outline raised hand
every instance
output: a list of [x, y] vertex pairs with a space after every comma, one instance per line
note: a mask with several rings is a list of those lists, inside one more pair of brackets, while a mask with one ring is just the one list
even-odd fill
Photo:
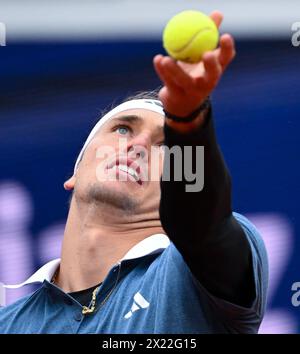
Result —
[[[228, 65], [233, 59], [235, 55], [235, 49], [233, 37], [229, 34], [225, 34], [220, 37], [220, 45], [217, 49], [205, 53], [200, 63], [190, 64], [178, 61], [168, 56], [156, 55], [153, 60], [155, 69], [164, 86], [162, 88], [159, 93], [159, 97], [167, 111], [177, 116], [184, 117], [188, 115], [198, 108], [208, 95], [210, 95], [218, 83], [223, 73]], [[224, 16], [218, 11], [214, 11], [210, 16], [219, 28]]]

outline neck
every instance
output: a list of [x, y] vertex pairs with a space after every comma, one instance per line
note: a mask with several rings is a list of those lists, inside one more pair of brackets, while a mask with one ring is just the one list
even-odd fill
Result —
[[124, 214], [114, 210], [109, 210], [106, 205], [103, 211], [99, 205], [92, 204], [90, 205], [81, 205], [73, 196], [66, 225], [63, 242], [60, 267], [56, 279], [56, 284], [66, 292], [72, 292], [89, 288], [103, 281], [109, 271], [134, 245], [153, 234], [164, 233], [158, 216], [158, 212], [151, 215], [136, 215], [129, 220]]

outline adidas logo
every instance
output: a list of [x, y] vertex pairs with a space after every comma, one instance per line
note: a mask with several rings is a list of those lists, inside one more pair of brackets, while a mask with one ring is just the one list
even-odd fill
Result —
[[134, 301], [130, 311], [124, 316], [125, 319], [129, 319], [135, 311], [136, 311], [142, 308], [144, 309], [149, 307], [150, 303], [138, 292], [134, 295]]

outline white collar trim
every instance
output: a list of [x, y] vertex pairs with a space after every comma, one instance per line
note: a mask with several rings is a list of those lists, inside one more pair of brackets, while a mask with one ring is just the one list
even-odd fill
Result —
[[[169, 238], [164, 234], [155, 234], [144, 239], [131, 248], [119, 262], [132, 259], [140, 258], [144, 256], [154, 254], [159, 252], [165, 249], [169, 246], [170, 242]], [[10, 289], [16, 289], [24, 286], [30, 284], [41, 283], [45, 280], [50, 282], [58, 267], [60, 263], [60, 258], [52, 260], [44, 265], [25, 281], [22, 283], [14, 285], [3, 285], [3, 287]]]

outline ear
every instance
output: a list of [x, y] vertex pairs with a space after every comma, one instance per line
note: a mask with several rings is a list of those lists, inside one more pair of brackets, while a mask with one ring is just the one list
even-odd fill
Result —
[[74, 187], [76, 179], [76, 178], [73, 174], [73, 176], [66, 181], [65, 181], [64, 185], [64, 189], [67, 190], [72, 190]]

